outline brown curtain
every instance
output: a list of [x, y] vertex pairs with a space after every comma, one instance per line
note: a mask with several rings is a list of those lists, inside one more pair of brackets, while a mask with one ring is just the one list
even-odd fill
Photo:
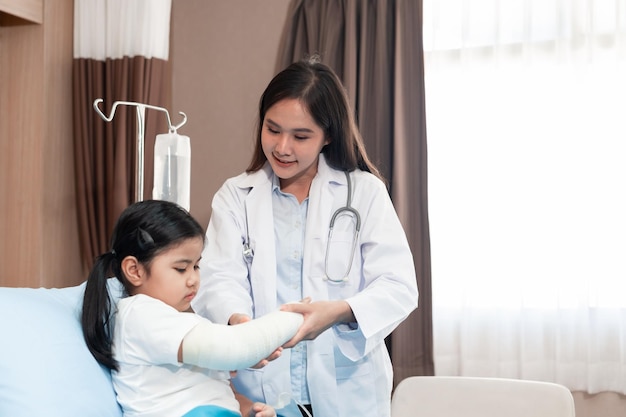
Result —
[[[136, 200], [135, 165], [137, 146], [137, 109], [132, 106], [118, 106], [111, 122], [107, 122], [95, 112], [93, 105], [95, 99], [103, 99], [100, 108], [107, 117], [111, 114], [111, 107], [115, 101], [128, 101], [165, 107], [167, 60], [137, 56], [99, 61], [94, 59], [78, 58], [73, 61], [73, 91], [74, 137], [78, 219], [83, 263], [86, 269], [90, 268], [96, 256], [109, 250], [109, 238], [116, 220], [123, 209]], [[156, 114], [145, 111], [144, 198], [150, 198], [152, 185], [152, 166], [154, 141], [160, 125], [161, 132], [167, 132], [167, 123]]]
[[405, 229], [414, 255], [420, 296], [418, 309], [393, 332], [388, 342], [394, 369], [394, 380], [396, 384], [404, 378], [415, 375], [434, 375], [432, 320], [431, 270], [428, 210], [424, 72], [422, 33], [422, 0], [291, 0], [278, 58], [277, 70], [314, 53], [319, 53], [325, 63], [334, 68], [348, 90], [369, 155], [388, 179], [390, 191], [394, 204]]

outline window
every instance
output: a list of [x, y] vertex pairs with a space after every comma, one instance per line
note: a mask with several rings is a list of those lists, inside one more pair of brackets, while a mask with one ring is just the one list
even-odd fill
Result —
[[436, 374], [514, 377], [559, 382], [575, 390], [594, 392], [608, 390], [626, 393], [626, 290], [626, 0], [583, 0], [576, 2], [553, 0], [424, 0], [424, 36], [429, 167], [429, 206], [431, 235]]

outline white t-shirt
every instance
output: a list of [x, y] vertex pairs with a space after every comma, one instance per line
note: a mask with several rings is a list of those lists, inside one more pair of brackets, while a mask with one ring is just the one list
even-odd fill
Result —
[[177, 362], [177, 357], [180, 344], [186, 334], [201, 321], [208, 320], [193, 313], [180, 312], [159, 300], [143, 295], [136, 295], [121, 299], [118, 303], [113, 341], [113, 354], [119, 365], [119, 371], [111, 373], [118, 401], [123, 408], [124, 416], [161, 417], [179, 417], [199, 405], [216, 405], [239, 412], [239, 405], [230, 386], [228, 372], [210, 370]]

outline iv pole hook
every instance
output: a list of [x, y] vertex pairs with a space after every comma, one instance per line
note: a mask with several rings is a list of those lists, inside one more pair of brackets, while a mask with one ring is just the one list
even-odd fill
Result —
[[165, 112], [169, 130], [170, 133], [174, 133], [187, 122], [187, 117], [185, 113], [179, 111], [179, 114], [183, 116], [183, 120], [178, 125], [172, 125], [168, 110], [164, 109], [165, 108], [135, 102], [123, 101], [116, 101], [112, 104], [110, 115], [106, 116], [98, 105], [103, 102], [103, 99], [99, 98], [94, 101], [93, 106], [95, 110], [101, 118], [108, 122], [112, 122], [116, 109], [119, 105], [136, 106], [138, 124], [137, 129], [137, 152], [135, 164], [136, 172], [135, 184], [136, 188], [136, 196], [135, 201], [142, 201], [144, 190], [144, 147], [145, 125], [145, 109], [151, 109]]

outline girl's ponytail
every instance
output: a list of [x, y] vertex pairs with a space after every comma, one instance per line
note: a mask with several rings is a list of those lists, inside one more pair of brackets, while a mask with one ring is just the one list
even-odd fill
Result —
[[81, 322], [85, 341], [89, 350], [98, 362], [110, 369], [117, 370], [119, 366], [112, 355], [112, 304], [107, 287], [108, 273], [115, 262], [119, 262], [116, 253], [112, 251], [97, 257], [86, 284], [82, 307]]

